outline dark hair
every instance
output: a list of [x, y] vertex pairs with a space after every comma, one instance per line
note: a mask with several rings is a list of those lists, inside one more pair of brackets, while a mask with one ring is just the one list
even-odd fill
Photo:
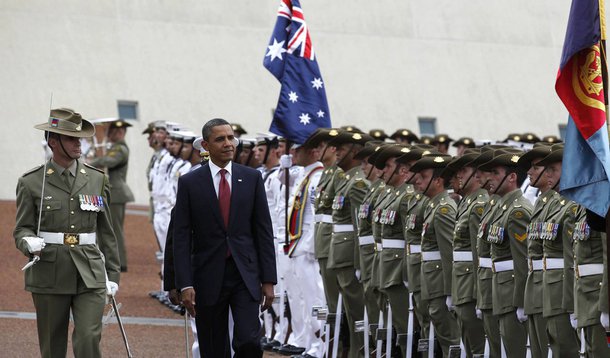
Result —
[[58, 133], [46, 131], [44, 133], [44, 138], [47, 143], [47, 145], [50, 147], [48, 148], [54, 149], [48, 144], [49, 139], [54, 138], [52, 139], [58, 140], [60, 139], [60, 135]]
[[205, 123], [202, 129], [202, 138], [207, 142], [211, 133], [213, 127], [224, 125], [230, 125], [230, 123], [223, 119], [219, 118], [214, 118]]
[[517, 187], [521, 187], [527, 176], [527, 171], [525, 171], [522, 166], [518, 166], [514, 167], [504, 167], [505, 169], [505, 175], [510, 175], [511, 173], [515, 173], [517, 177]]

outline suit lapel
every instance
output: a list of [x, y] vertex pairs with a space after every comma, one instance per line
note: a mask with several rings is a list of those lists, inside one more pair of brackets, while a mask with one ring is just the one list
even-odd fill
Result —
[[208, 201], [212, 207], [212, 211], [216, 219], [223, 228], [224, 226], [224, 221], [220, 212], [219, 203], [214, 186], [211, 171], [209, 165], [205, 164], [201, 169], [201, 175], [203, 183], [203, 192], [208, 194], [211, 198]]
[[232, 164], [231, 187], [230, 214], [229, 217], [229, 225], [232, 225], [232, 220], [236, 217], [239, 204], [239, 199], [243, 182], [242, 173], [241, 168], [234, 163]]

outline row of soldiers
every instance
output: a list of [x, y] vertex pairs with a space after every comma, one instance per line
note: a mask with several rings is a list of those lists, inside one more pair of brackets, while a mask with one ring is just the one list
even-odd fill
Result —
[[[267, 332], [266, 349], [286, 342], [275, 349], [285, 354], [291, 353], [319, 357], [325, 350], [321, 323], [311, 316], [311, 308], [326, 303], [329, 313], [345, 312], [350, 357], [362, 356], [364, 346], [368, 349], [368, 334], [382, 341], [379, 332], [394, 332], [403, 355], [413, 354], [414, 332], [422, 339], [436, 338], [445, 357], [459, 346], [468, 357], [487, 352], [491, 357], [525, 357], [528, 350], [533, 357], [547, 357], [549, 349], [555, 357], [575, 357], [580, 350], [593, 357], [606, 357], [609, 353], [604, 328], [608, 323], [605, 271], [605, 220], [557, 193], [561, 171], [563, 145], [551, 140], [536, 142], [528, 152], [503, 144], [465, 148], [461, 154], [453, 158], [432, 145], [387, 143], [355, 130], [321, 129], [291, 151], [293, 156], [281, 156], [277, 171], [265, 178], [269, 185], [268, 197], [276, 230], [281, 291], [286, 291], [290, 303], [292, 334], [288, 336], [279, 324], [274, 338]], [[524, 197], [521, 187], [525, 180], [539, 193], [534, 205]], [[285, 196], [282, 185], [289, 186], [288, 226], [283, 212]], [[355, 329], [362, 321], [376, 324], [362, 334]], [[289, 246], [283, 243], [284, 230], [289, 230]]]

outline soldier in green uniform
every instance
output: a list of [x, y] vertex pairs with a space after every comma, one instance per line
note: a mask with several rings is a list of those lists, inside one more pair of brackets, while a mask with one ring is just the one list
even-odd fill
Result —
[[330, 142], [337, 148], [337, 164], [344, 172], [337, 177], [335, 185], [335, 195], [332, 206], [332, 216], [333, 226], [327, 267], [334, 270], [346, 315], [349, 329], [350, 345], [349, 357], [360, 357], [359, 351], [363, 344], [363, 336], [355, 332], [355, 322], [363, 319], [364, 305], [364, 293], [362, 285], [356, 276], [356, 272], [359, 268], [359, 257], [356, 231], [357, 225], [356, 211], [362, 203], [367, 191], [367, 185], [363, 180], [364, 176], [361, 171], [361, 161], [354, 158], [366, 142], [373, 139], [368, 134], [343, 131]]
[[549, 186], [548, 182], [544, 177], [544, 166], [538, 164], [551, 150], [550, 145], [538, 142], [534, 145], [533, 149], [524, 154], [519, 160], [519, 164], [526, 170], [530, 181], [529, 185], [539, 190], [541, 194], [536, 200], [529, 225], [527, 230], [528, 274], [525, 287], [524, 302], [524, 312], [528, 317], [527, 323], [532, 358], [548, 357], [548, 342], [546, 329], [547, 323], [543, 315], [543, 241], [548, 238], [540, 232], [548, 217], [559, 209], [559, 195]]
[[418, 190], [431, 199], [425, 210], [421, 242], [421, 259], [422, 263], [421, 278], [421, 290], [422, 298], [428, 301], [428, 311], [444, 355], [448, 357], [450, 345], [459, 345], [460, 339], [456, 320], [449, 310], [451, 306], [452, 242], [457, 208], [455, 202], [450, 197], [446, 189], [447, 177], [442, 175], [451, 159], [449, 155], [431, 153], [423, 156], [411, 167], [411, 171], [418, 173], [415, 179], [415, 184]]
[[381, 177], [382, 172], [375, 167], [373, 159], [383, 146], [378, 142], [372, 141], [367, 143], [363, 149], [354, 157], [363, 161], [361, 169], [367, 183], [368, 190], [358, 210], [358, 237], [360, 269], [359, 273], [364, 292], [364, 302], [367, 313], [368, 321], [373, 323], [378, 322], [379, 315], [378, 296], [371, 283], [372, 272], [375, 249], [375, 242], [372, 233], [372, 210], [378, 197], [385, 187], [385, 183]]
[[45, 164], [29, 171], [17, 181], [16, 226], [13, 234], [16, 246], [23, 254], [32, 259], [25, 270], [25, 289], [31, 292], [36, 312], [41, 357], [66, 357], [69, 320], [71, 311], [75, 327], [72, 336], [73, 352], [76, 357], [101, 357], [100, 343], [106, 294], [114, 295], [118, 290], [120, 274], [119, 256], [108, 207], [109, 185], [107, 176], [102, 172], [79, 161], [81, 154], [80, 138], [91, 137], [95, 131], [93, 125], [71, 109], [61, 108], [51, 110], [48, 122], [34, 127], [45, 132], [45, 137], [53, 153], [52, 159]]
[[[573, 288], [574, 284], [574, 256], [572, 238], [576, 222], [579, 205], [573, 201], [558, 196], [553, 209], [547, 211], [543, 221], [537, 225], [530, 225], [530, 235], [542, 241], [544, 254], [543, 261], [543, 315], [547, 322], [546, 333], [554, 357], [574, 357], [578, 355], [578, 338], [575, 330], [576, 326], [576, 318], [574, 314]], [[552, 151], [535, 164], [539, 166], [544, 166], [544, 178], [553, 193], [558, 186], [560, 180], [563, 151], [563, 144], [551, 147]]]
[[494, 154], [494, 158], [479, 168], [490, 171], [490, 192], [501, 196], [493, 216], [488, 223], [487, 241], [491, 243], [492, 268], [494, 272], [492, 289], [493, 301], [493, 313], [499, 317], [500, 332], [506, 354], [510, 357], [525, 357], [527, 336], [525, 322], [528, 318], [524, 313], [524, 290], [528, 269], [526, 239], [527, 235], [527, 226], [530, 221], [532, 206], [530, 202], [524, 198], [520, 186], [525, 179], [526, 173], [518, 164], [522, 152], [499, 149]]
[[[314, 227], [314, 232], [315, 238], [314, 242], [316, 258], [319, 264], [322, 278], [327, 305], [330, 313], [335, 313], [339, 290], [335, 272], [327, 267], [332, 231], [332, 205], [335, 193], [335, 184], [336, 178], [344, 171], [335, 164], [330, 166], [326, 166], [322, 173], [315, 195], [314, 210], [315, 214], [314, 218], [316, 223]], [[333, 154], [337, 147], [328, 144], [322, 157], [329, 153]], [[330, 129], [328, 136], [333, 138], [339, 135], [339, 131], [335, 129]], [[322, 163], [326, 163], [323, 159]]]
[[[413, 186], [405, 181], [413, 175], [406, 164], [397, 163], [397, 158], [411, 151], [407, 146], [394, 145], [382, 154], [386, 158], [383, 171], [384, 177], [388, 178], [386, 184], [386, 190], [390, 190], [380, 209], [382, 209], [379, 221], [381, 225], [380, 236], [382, 241], [379, 264], [379, 290], [386, 296], [392, 311], [392, 323], [397, 334], [407, 334], [408, 312], [409, 293], [403, 282], [402, 270], [403, 266], [405, 242], [403, 233], [404, 227], [401, 214], [401, 207], [406, 205], [406, 200], [403, 205], [403, 200], [405, 196], [411, 197], [414, 193]], [[400, 345], [405, 355], [405, 342], [401, 340]]]
[[129, 149], [125, 141], [126, 129], [132, 125], [122, 119], [118, 119], [111, 122], [107, 134], [110, 146], [103, 157], [94, 158], [89, 164], [102, 169], [106, 167], [109, 178], [111, 201], [109, 209], [112, 219], [113, 229], [117, 239], [119, 251], [122, 272], [127, 272], [127, 258], [124, 239], [124, 229], [125, 207], [127, 202], [134, 201], [134, 196], [126, 181], [129, 157]]
[[489, 221], [493, 218], [500, 196], [491, 192], [489, 185], [489, 178], [490, 172], [481, 169], [480, 166], [493, 158], [494, 151], [490, 146], [481, 148], [481, 154], [474, 159], [471, 165], [477, 168], [476, 173], [476, 179], [482, 188], [488, 192], [489, 199], [486, 201], [476, 235], [477, 241], [476, 245], [478, 261], [476, 289], [477, 299], [476, 297], [477, 316], [483, 320], [483, 325], [487, 343], [489, 347], [490, 357], [501, 357], [501, 343], [498, 317], [493, 314], [492, 283], [493, 276], [491, 258], [491, 245], [487, 240]]
[[483, 354], [485, 345], [483, 322], [476, 316], [476, 269], [478, 265], [478, 259], [476, 245], [478, 229], [485, 205], [489, 198], [487, 192], [481, 188], [480, 182], [475, 178], [476, 168], [471, 163], [480, 155], [480, 150], [467, 149], [462, 156], [450, 161], [449, 167], [455, 168], [458, 187], [458, 193], [463, 197], [458, 204], [456, 221], [453, 236], [453, 254], [452, 287], [451, 297], [454, 304], [462, 339], [467, 356], [471, 358], [473, 354]]

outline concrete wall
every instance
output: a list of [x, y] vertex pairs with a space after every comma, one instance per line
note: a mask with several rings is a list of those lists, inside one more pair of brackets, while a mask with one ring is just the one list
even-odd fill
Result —
[[[261, 65], [274, 22], [279, 0], [238, 1], [186, 0], [110, 0], [90, 1], [67, 0], [3, 0], [0, 4], [0, 104], [3, 112], [2, 169], [0, 199], [13, 199], [16, 180], [26, 170], [42, 163], [41, 133], [31, 127], [47, 120], [51, 93], [54, 107], [63, 106], [74, 108], [87, 118], [117, 116], [117, 99], [138, 101], [141, 121], [127, 134], [132, 156], [128, 180], [139, 203], [148, 203], [144, 172], [151, 153], [140, 133], [149, 121], [164, 119], [183, 122], [197, 131], [206, 120], [217, 116], [241, 124], [252, 133], [267, 129], [279, 92], [279, 83]], [[437, 117], [437, 130], [455, 137], [467, 135], [477, 138], [502, 138], [509, 132], [532, 131], [540, 135], [558, 134], [557, 125], [566, 122], [567, 114], [553, 90], [570, 4], [570, 0], [513, 1], [465, 0], [409, 1], [369, 0], [301, 0], [325, 82], [334, 126], [353, 124], [363, 129], [382, 128], [389, 132], [400, 126], [418, 130], [417, 117], [425, 116]]]

